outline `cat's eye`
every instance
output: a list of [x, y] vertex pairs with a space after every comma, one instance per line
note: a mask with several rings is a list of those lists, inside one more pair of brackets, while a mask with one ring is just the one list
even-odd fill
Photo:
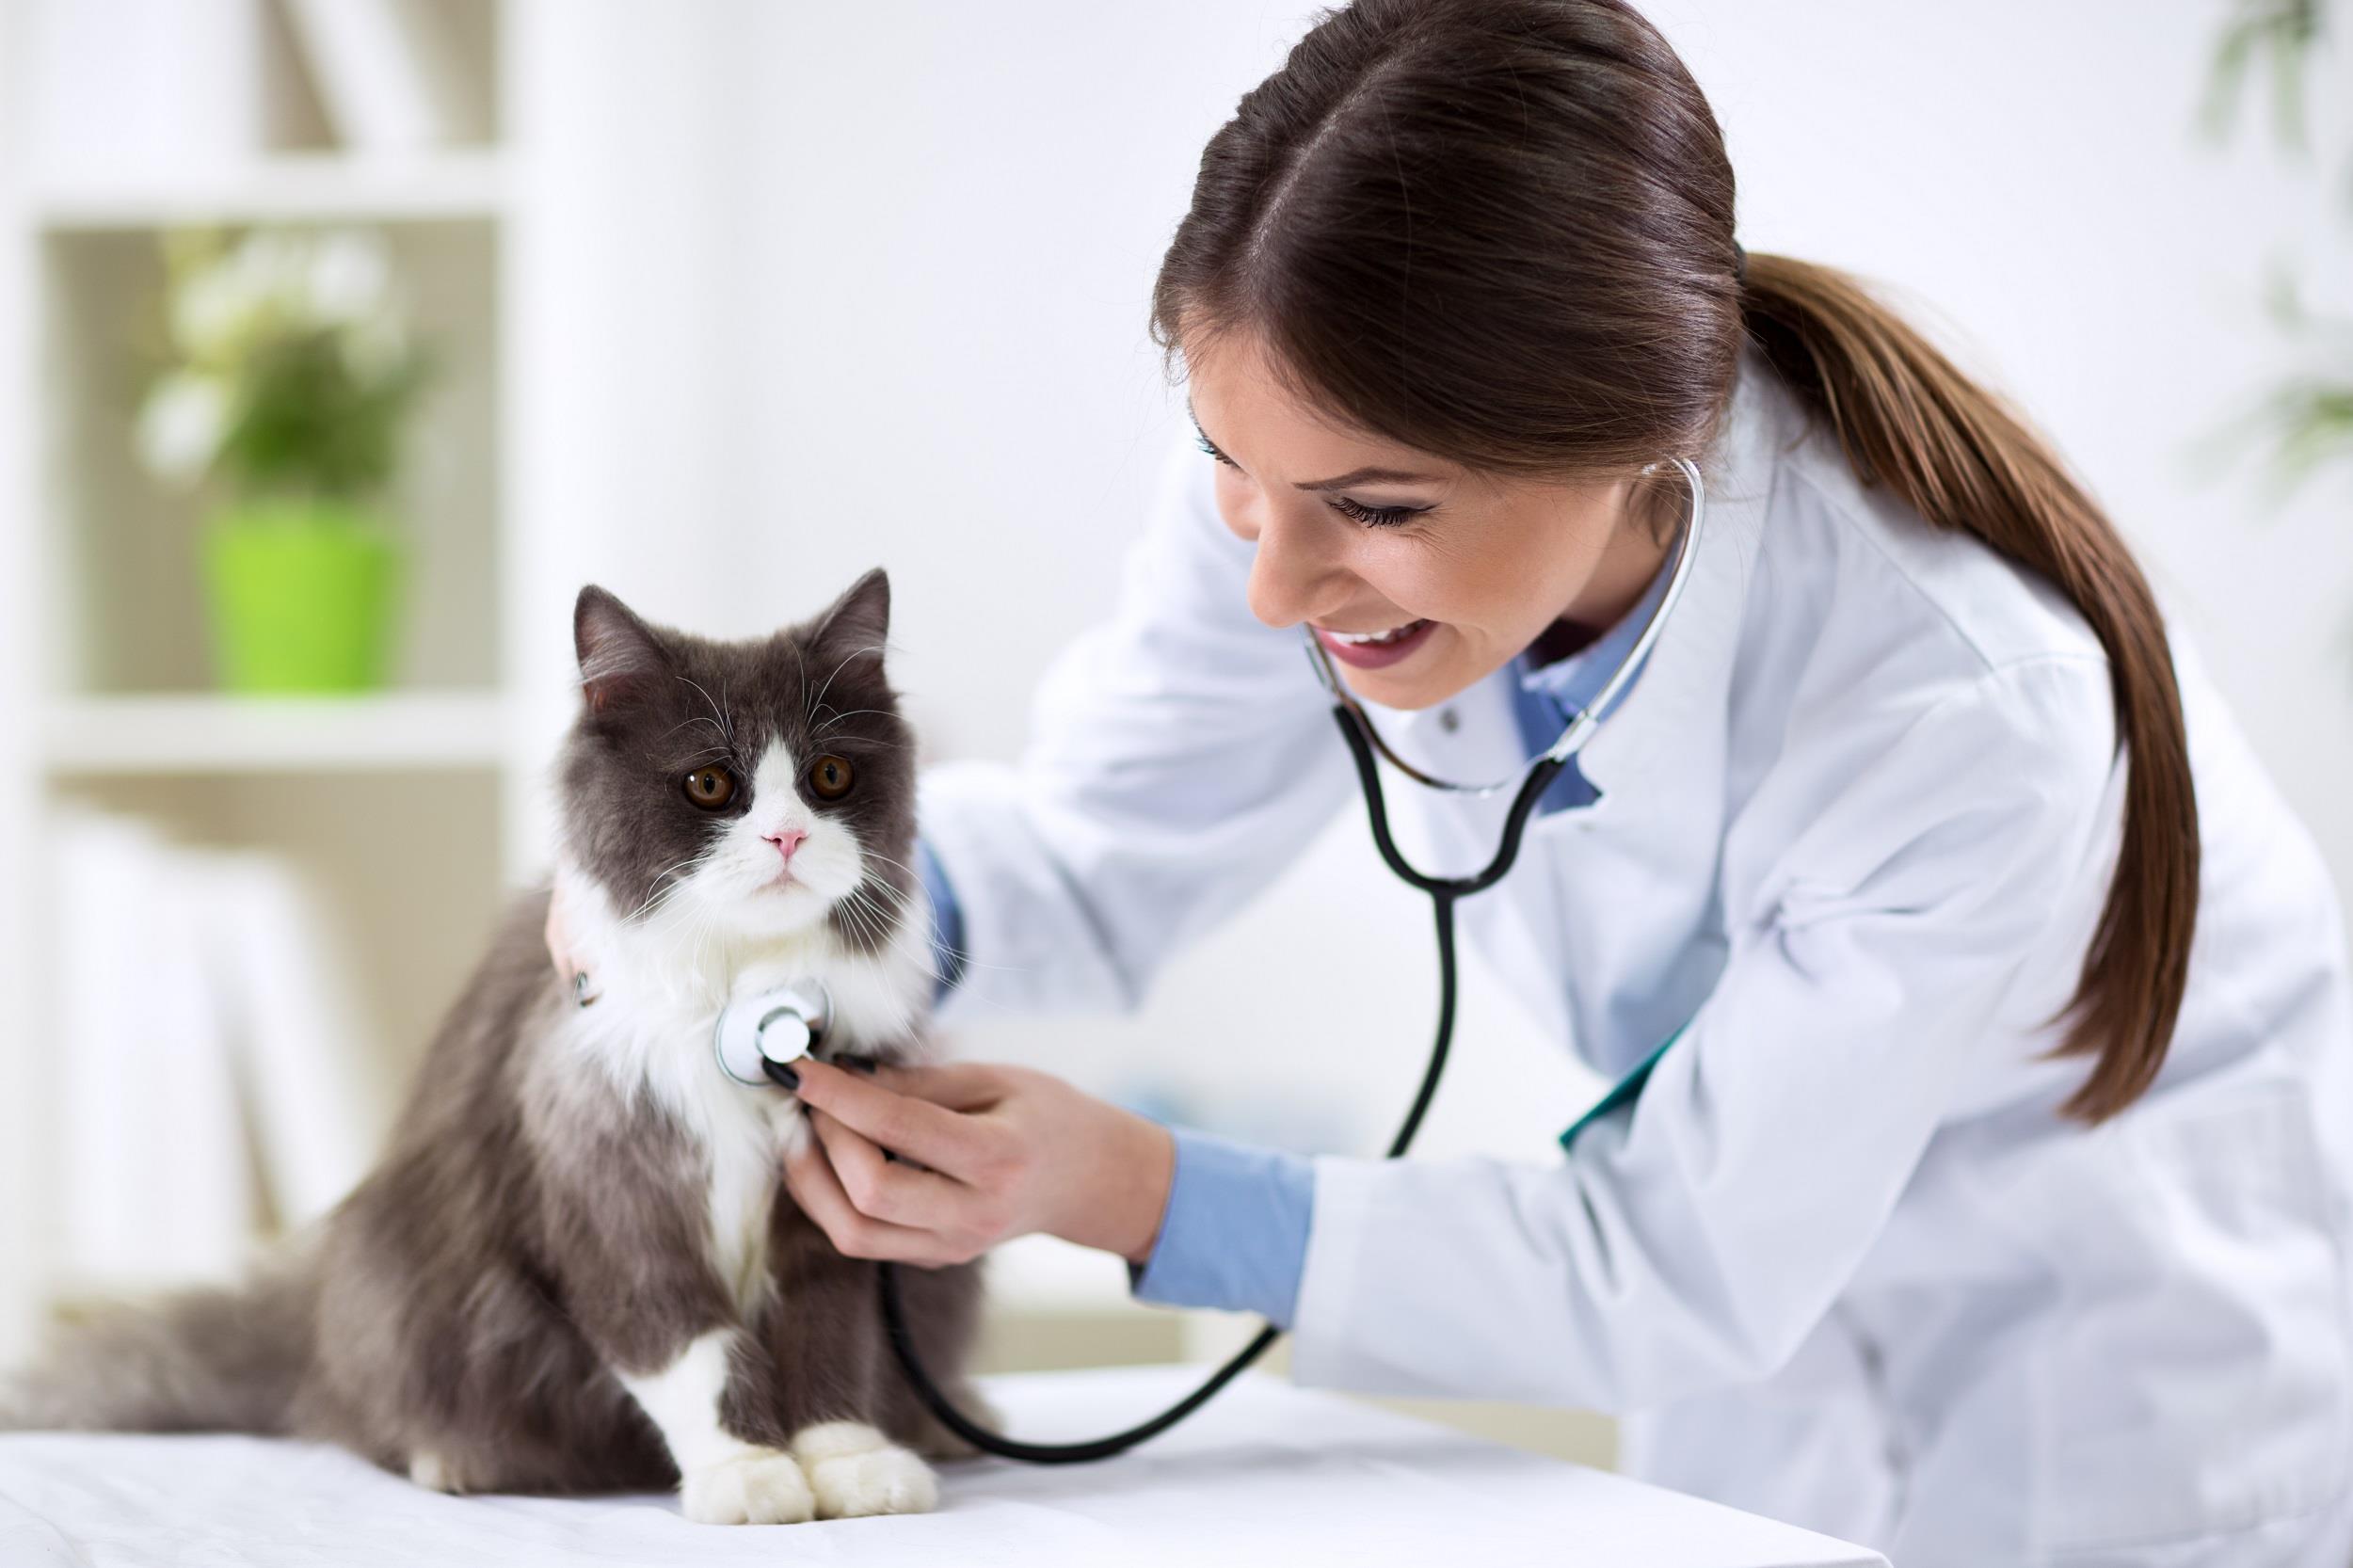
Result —
[[808, 779], [810, 790], [818, 798], [828, 801], [839, 799], [847, 793], [852, 786], [854, 775], [850, 762], [845, 759], [833, 754], [817, 758], [808, 771]]
[[690, 802], [701, 809], [715, 810], [724, 808], [735, 798], [738, 786], [734, 776], [725, 768], [713, 765], [696, 769], [686, 776], [683, 784], [684, 792]]

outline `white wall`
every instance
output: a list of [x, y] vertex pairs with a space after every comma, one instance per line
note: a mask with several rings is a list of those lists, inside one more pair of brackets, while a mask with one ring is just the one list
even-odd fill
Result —
[[[1245, 89], [1278, 63], [1307, 8], [1221, 0], [823, 8], [564, 8], [568, 26], [617, 28], [616, 91], [651, 83], [646, 105], [681, 118], [669, 169], [636, 168], [619, 185], [625, 200], [696, 204], [682, 252], [616, 207], [611, 243], [685, 296], [649, 296], [618, 357], [585, 357], [617, 443], [577, 488], [582, 504], [648, 541], [636, 589], [657, 616], [743, 632], [808, 611], [871, 562], [894, 569], [901, 678], [937, 753], [1012, 756], [1034, 676], [1066, 637], [1100, 612], [1178, 405], [1163, 387], [1143, 328], [1153, 264], [1184, 206], [1200, 145]], [[2291, 238], [2346, 279], [2346, 230], [2329, 230], [2317, 184], [2291, 179], [2255, 140], [2226, 155], [2197, 146], [2189, 129], [2222, 0], [1889, 7], [1862, 0], [1664, 0], [1652, 8], [1714, 98], [1740, 178], [1743, 243], [1850, 266], [1908, 289], [1925, 324], [2025, 404], [2088, 476], [2177, 600], [2259, 747], [2325, 846], [2342, 885], [2353, 885], [2353, 532], [2343, 473], [2266, 519], [2244, 475], [2209, 485], [2185, 472], [2185, 450], [2281, 361], [2253, 306], [2266, 253]], [[1353, 813], [1263, 905], [1175, 967], [1144, 1018], [988, 1032], [967, 1048], [1051, 1062], [1101, 1087], [1131, 1085], [1136, 1063], [1160, 1064], [1213, 1096], [1257, 1083], [1296, 1111], [1269, 1135], [1371, 1139], [1409, 1089], [1432, 999], [1424, 911], [1385, 878]], [[1458, 1065], [1426, 1144], [1540, 1156], [1592, 1088], [1512, 1017], [1474, 969]], [[681, 536], [713, 541], [699, 557], [651, 544]], [[681, 328], [684, 343], [643, 331], [656, 318]]]
[[[30, 588], [39, 571], [30, 530], [8, 527], [0, 519], [0, 734], [9, 738], [0, 745], [0, 875], [12, 884], [28, 873], [34, 858], [33, 804], [38, 791], [30, 747], [21, 741], [34, 724], [36, 647]], [[23, 493], [31, 461], [34, 397], [33, 291], [27, 248], [0, 240], [0, 497]], [[36, 1192], [43, 1150], [32, 1053], [9, 1048], [8, 1028], [0, 1028], [0, 1195]], [[28, 1341], [37, 1316], [30, 1291], [20, 1288], [21, 1260], [35, 1255], [42, 1240], [42, 1217], [22, 1201], [0, 1201], [0, 1361]], [[0, 234], [24, 200], [21, 149], [24, 114], [23, 33], [17, 14], [0, 10]], [[0, 996], [8, 997], [12, 1029], [36, 1032], [45, 1024], [28, 1002], [44, 952], [19, 900], [0, 895]]]

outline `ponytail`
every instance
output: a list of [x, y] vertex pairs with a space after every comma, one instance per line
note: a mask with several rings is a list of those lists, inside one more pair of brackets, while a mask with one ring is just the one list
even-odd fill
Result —
[[1732, 394], [1746, 338], [1826, 417], [1865, 483], [1887, 485], [1933, 526], [1965, 532], [2057, 584], [2089, 622], [2108, 656], [2119, 744], [2130, 753], [2121, 854], [2075, 995], [2056, 1019], [2072, 1019], [2060, 1051], [2097, 1059], [2066, 1111], [2094, 1123], [2132, 1103], [2161, 1067], [2184, 993], [2199, 885], [2199, 842], [2182, 710], [2161, 619], [2148, 586], [2110, 523], [2027, 426], [1841, 273], [1735, 245], [1735, 182], [1721, 130], [1700, 88], [1664, 37], [1625, 0], [1356, 0], [1324, 14], [1203, 150], [1190, 208], [1167, 248], [1153, 290], [1152, 335], [1169, 353], [1241, 328], [1262, 334], [1303, 394], [1367, 431], [1485, 473], [1550, 475], [1626, 472], [1663, 455], [1705, 453]]
[[1745, 329], [1783, 377], [1827, 419], [1864, 484], [1886, 486], [1935, 528], [1965, 532], [2055, 583], [2083, 616], [2106, 651], [2120, 746], [2129, 754], [2122, 840], [2109, 892], [2073, 999], [2052, 1021], [2073, 1019], [2054, 1055], [2093, 1056], [2091, 1072], [2064, 1106], [2065, 1113], [2094, 1124], [2122, 1110], [2144, 1092], [2162, 1066], [2184, 995], [2199, 896], [2201, 847], [2183, 711], [2163, 622], [2149, 585], [2115, 528], [2022, 418], [1963, 374], [1847, 274], [1784, 256], [1749, 255], [1740, 292]]

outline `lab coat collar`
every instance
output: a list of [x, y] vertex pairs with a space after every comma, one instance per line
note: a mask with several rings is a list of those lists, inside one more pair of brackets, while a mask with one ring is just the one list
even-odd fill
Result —
[[1778, 457], [1790, 431], [1788, 395], [1753, 348], [1744, 351], [1733, 397], [1716, 443], [1701, 466], [1706, 494], [1698, 551], [1686, 588], [1638, 680], [1581, 753], [1582, 771], [1607, 797], [1613, 789], [1639, 792], [1661, 765], [1669, 765], [1693, 724], [1722, 727], [1734, 660]]

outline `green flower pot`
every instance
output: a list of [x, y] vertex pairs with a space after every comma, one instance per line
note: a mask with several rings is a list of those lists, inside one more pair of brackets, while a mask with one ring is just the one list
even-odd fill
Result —
[[330, 501], [282, 501], [241, 504], [218, 514], [208, 526], [203, 552], [218, 678], [225, 690], [245, 693], [335, 693], [378, 689], [387, 680], [402, 579], [400, 542], [372, 511]]

